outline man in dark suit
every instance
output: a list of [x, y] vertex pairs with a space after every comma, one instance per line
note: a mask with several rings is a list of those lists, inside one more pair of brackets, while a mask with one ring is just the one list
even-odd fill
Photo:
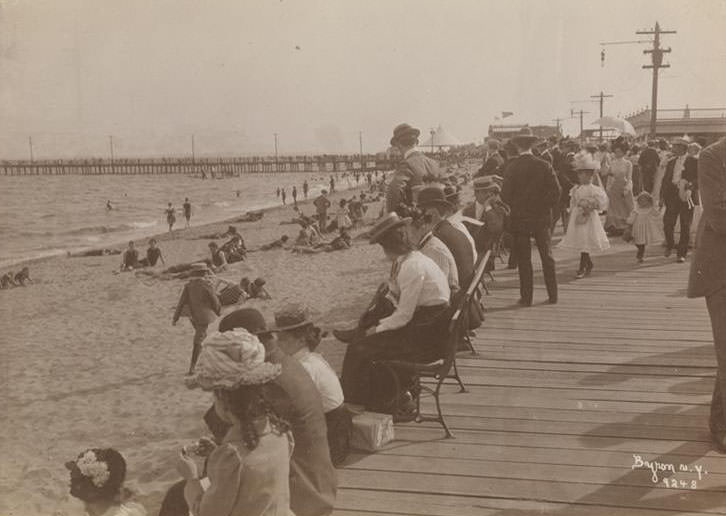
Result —
[[420, 131], [405, 123], [397, 126], [394, 130], [390, 143], [402, 156], [392, 176], [386, 192], [386, 213], [395, 212], [400, 204], [412, 205], [412, 187], [423, 184], [425, 177], [438, 177], [440, 173], [438, 163], [434, 160], [427, 157], [416, 148]]
[[649, 142], [647, 147], [641, 151], [638, 161], [643, 190], [652, 194], [654, 189], [655, 179], [660, 161], [660, 156], [659, 156], [656, 148], [657, 142], [653, 140]]
[[531, 259], [530, 239], [534, 237], [541, 258], [544, 277], [550, 303], [556, 304], [558, 295], [554, 260], [551, 250], [551, 215], [560, 198], [561, 189], [554, 171], [549, 163], [534, 156], [531, 149], [537, 139], [532, 133], [530, 129], [525, 127], [512, 141], [517, 148], [519, 155], [508, 163], [502, 190], [502, 199], [510, 208], [510, 227], [513, 238], [513, 250], [516, 257], [519, 271], [521, 297], [518, 302], [521, 306], [531, 306], [533, 298], [533, 273]]
[[694, 211], [694, 206], [698, 204], [698, 183], [697, 158], [687, 155], [688, 141], [680, 138], [673, 141], [672, 148], [675, 156], [668, 161], [660, 190], [660, 203], [665, 205], [666, 211], [664, 217], [664, 229], [666, 241], [666, 257], [670, 256], [675, 245], [674, 240], [674, 229], [676, 220], [680, 220], [680, 236], [677, 251], [677, 262], [683, 263], [687, 254], [690, 235], [690, 229]]
[[[477, 177], [474, 181], [474, 189], [475, 201], [466, 206], [462, 212], [464, 224], [474, 239], [479, 256], [483, 256], [487, 251], [492, 250], [499, 241], [504, 229], [505, 221], [509, 214], [509, 209], [501, 200], [500, 196], [501, 188], [496, 176]], [[489, 261], [493, 263], [493, 256]]]
[[705, 297], [711, 321], [717, 361], [717, 373], [711, 406], [710, 427], [713, 440], [721, 453], [726, 453], [726, 137], [701, 151], [698, 166], [698, 179], [701, 189], [703, 212], [698, 229], [695, 252], [690, 273], [688, 291], [688, 297]]
[[501, 170], [504, 164], [504, 158], [499, 151], [500, 147], [500, 142], [495, 138], [489, 138], [487, 141], [487, 151], [483, 161], [483, 166], [476, 172], [475, 177], [494, 175], [501, 175]]

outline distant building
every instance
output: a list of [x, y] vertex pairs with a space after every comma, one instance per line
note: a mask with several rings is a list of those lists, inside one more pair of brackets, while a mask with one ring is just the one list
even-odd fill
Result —
[[[726, 108], [691, 108], [687, 105], [684, 109], [662, 109], [657, 110], [656, 131], [656, 136], [668, 139], [685, 135], [694, 138], [699, 138], [708, 143], [716, 140], [726, 134]], [[644, 109], [625, 118], [633, 125], [638, 137], [648, 136], [650, 132], [651, 109]]]
[[518, 124], [493, 124], [489, 126], [488, 136], [502, 140], [506, 140], [516, 135], [525, 127], [529, 127], [535, 136], [546, 139], [552, 136], [559, 138], [563, 135], [557, 126], [540, 125]]

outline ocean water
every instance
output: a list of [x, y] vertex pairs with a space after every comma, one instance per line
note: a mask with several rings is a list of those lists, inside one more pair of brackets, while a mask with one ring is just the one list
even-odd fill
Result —
[[[232, 178], [203, 180], [197, 177], [180, 175], [94, 176], [52, 176], [0, 177], [0, 266], [7, 266], [22, 260], [108, 246], [117, 243], [167, 231], [165, 210], [169, 201], [177, 211], [175, 230], [185, 225], [182, 208], [185, 197], [189, 197], [192, 207], [192, 225], [214, 222], [243, 214], [248, 211], [281, 205], [281, 200], [276, 197], [276, 187], [286, 187], [288, 204], [292, 202], [291, 191], [293, 184], [298, 187], [298, 200], [303, 199], [302, 182], [307, 179], [310, 187], [309, 198], [317, 195], [321, 189], [328, 188], [329, 174], [278, 173], [274, 174], [252, 174]], [[336, 178], [336, 190], [343, 190], [356, 185], [350, 176]], [[111, 200], [113, 210], [106, 210], [106, 200]]]

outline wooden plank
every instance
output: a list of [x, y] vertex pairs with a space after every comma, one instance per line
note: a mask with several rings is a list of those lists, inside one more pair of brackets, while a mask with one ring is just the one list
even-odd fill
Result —
[[339, 471], [341, 484], [351, 488], [402, 491], [413, 493], [436, 493], [458, 496], [464, 495], [486, 497], [496, 496], [508, 498], [521, 498], [523, 493], [534, 499], [560, 503], [585, 502], [603, 505], [614, 505], [636, 509], [654, 509], [687, 511], [695, 507], [706, 513], [722, 514], [726, 506], [723, 492], [676, 489], [661, 489], [612, 485], [595, 485], [549, 481], [470, 477], [461, 475], [451, 476], [444, 476], [434, 473], [387, 472], [384, 476], [378, 471], [368, 471], [343, 469]]

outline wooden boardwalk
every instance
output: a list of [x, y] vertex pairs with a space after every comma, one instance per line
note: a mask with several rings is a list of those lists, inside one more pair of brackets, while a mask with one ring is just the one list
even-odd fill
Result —
[[[355, 454], [339, 472], [340, 484], [336, 516], [385, 515], [470, 516], [503, 515], [627, 515], [726, 514], [726, 458], [712, 450], [708, 430], [708, 412], [716, 365], [705, 301], [684, 298], [688, 267], [657, 256], [636, 267], [633, 248], [619, 244], [605, 256], [596, 257], [593, 277], [573, 281], [575, 262], [558, 256], [559, 305], [537, 304], [547, 298], [539, 275], [534, 307], [523, 309], [513, 307], [519, 292], [515, 273], [500, 270], [488, 301], [488, 317], [474, 341], [480, 356], [462, 354], [459, 362], [469, 393], [459, 393], [453, 385], [444, 389], [443, 407], [456, 438], [444, 440], [442, 428], [430, 423], [397, 425], [395, 441], [373, 455]], [[659, 471], [654, 482], [651, 470], [632, 467], [639, 462], [634, 458], [673, 466], [676, 473]]]

